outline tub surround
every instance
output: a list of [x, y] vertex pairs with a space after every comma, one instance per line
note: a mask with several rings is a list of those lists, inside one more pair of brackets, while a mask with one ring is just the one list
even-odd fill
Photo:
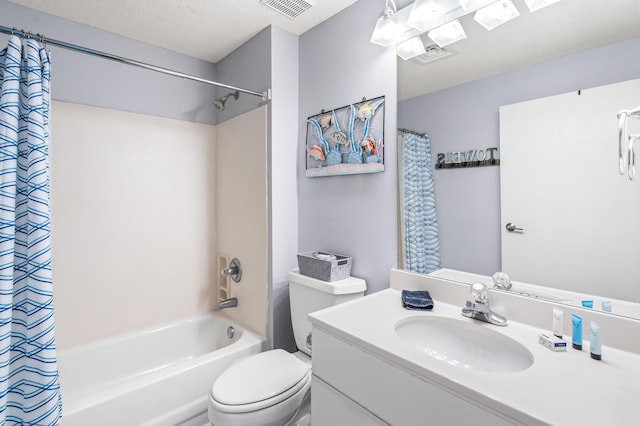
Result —
[[188, 317], [205, 314], [209, 308], [209, 289], [219, 272], [214, 271], [215, 233], [214, 166], [217, 135], [215, 126], [193, 123], [71, 103], [52, 101], [51, 192], [53, 269], [57, 349], [64, 349]]
[[[565, 311], [565, 317], [574, 311], [582, 316], [586, 326], [583, 351], [552, 352], [538, 343], [538, 334], [551, 331], [551, 303], [491, 291], [492, 308], [508, 317], [509, 326], [500, 327], [463, 317], [460, 312], [469, 294], [469, 286], [427, 276], [391, 270], [391, 288], [347, 304], [327, 309], [310, 315], [314, 330], [314, 378], [329, 384], [361, 408], [365, 407], [375, 418], [394, 424], [411, 424], [411, 413], [398, 414], [402, 406], [427, 407], [431, 418], [441, 420], [464, 419], [466, 415], [479, 419], [481, 424], [633, 424], [640, 416], [640, 407], [636, 404], [640, 397], [640, 351], [636, 343], [627, 343], [640, 333], [640, 322], [610, 315], [560, 305]], [[525, 370], [505, 373], [489, 373], [451, 365], [415, 350], [402, 341], [395, 332], [395, 325], [408, 317], [450, 317], [479, 328], [485, 327], [512, 339], [524, 346], [534, 356], [533, 364]], [[408, 311], [401, 307], [400, 288], [429, 290], [435, 302], [433, 312]], [[381, 386], [357, 388], [357, 382], [358, 366], [349, 364], [350, 352], [354, 361], [370, 365], [378, 364]], [[603, 360], [598, 362], [589, 357], [588, 328], [590, 318], [600, 323], [603, 336]], [[390, 387], [383, 377], [385, 368], [391, 368], [397, 372], [389, 377], [406, 377], [406, 383], [398, 382], [388, 393], [384, 388]], [[325, 368], [321, 360], [344, 356], [345, 362], [334, 368]], [[385, 408], [387, 398], [397, 405], [395, 412]], [[570, 342], [569, 321], [565, 321], [565, 341]], [[431, 392], [431, 400], [413, 391]], [[451, 407], [458, 407], [456, 412], [446, 416]]]
[[[267, 145], [267, 107], [264, 106], [216, 125], [215, 162], [215, 218], [217, 225], [215, 229], [215, 245], [218, 251], [239, 259], [242, 266], [242, 276], [239, 282], [229, 281], [229, 291], [226, 298], [234, 297], [238, 299], [237, 307], [225, 309], [224, 314], [261, 336], [267, 336], [268, 298], [268, 242], [268, 230]], [[216, 271], [216, 280], [227, 279]]]

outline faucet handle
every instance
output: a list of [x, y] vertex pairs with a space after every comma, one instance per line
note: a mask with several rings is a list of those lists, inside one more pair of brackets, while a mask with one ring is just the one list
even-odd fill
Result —
[[497, 272], [493, 275], [492, 279], [494, 286], [494, 288], [496, 288], [504, 290], [510, 290], [512, 287], [512, 283], [511, 283], [509, 275], [503, 272]]
[[488, 304], [488, 288], [484, 283], [476, 282], [471, 285], [470, 291], [476, 303], [484, 304]]
[[230, 276], [234, 282], [239, 282], [242, 277], [242, 270], [240, 262], [237, 258], [233, 258], [230, 263], [229, 268], [223, 268], [220, 273], [224, 276]]

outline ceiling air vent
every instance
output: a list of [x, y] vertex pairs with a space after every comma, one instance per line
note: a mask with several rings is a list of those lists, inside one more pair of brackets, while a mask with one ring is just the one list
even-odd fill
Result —
[[411, 60], [420, 65], [424, 65], [446, 57], [454, 55], [454, 53], [441, 48], [437, 45], [425, 46], [426, 52], [413, 58]]
[[264, 5], [286, 16], [291, 19], [295, 18], [313, 6], [317, 4], [315, 0], [260, 0], [259, 2]]

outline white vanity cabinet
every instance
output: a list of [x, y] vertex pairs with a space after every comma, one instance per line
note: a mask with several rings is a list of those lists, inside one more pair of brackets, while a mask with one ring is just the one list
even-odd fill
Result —
[[[494, 306], [502, 309], [509, 321], [507, 326], [500, 327], [463, 316], [461, 309], [468, 295], [468, 286], [432, 277], [391, 270], [391, 288], [310, 314], [313, 331], [312, 421], [314, 426], [373, 425], [415, 426], [436, 424], [455, 425], [525, 425], [530, 426], [601, 425], [637, 425], [640, 418], [640, 350], [634, 337], [640, 335], [640, 324], [638, 320], [613, 316], [587, 309], [498, 293], [492, 294]], [[589, 353], [589, 328], [583, 326], [584, 350], [551, 351], [539, 343], [540, 333], [548, 333], [554, 306], [565, 309], [565, 317], [573, 312], [583, 317], [583, 325], [595, 321], [604, 329], [601, 361], [592, 360]], [[428, 289], [436, 304], [432, 310], [417, 312], [402, 308], [401, 291], [394, 287]]]
[[477, 406], [451, 391], [417, 377], [408, 371], [318, 327], [316, 321], [313, 331], [312, 422], [314, 426], [359, 425], [380, 425], [411, 426], [433, 424], [466, 424], [494, 426], [521, 424], [511, 419], [505, 419], [500, 414], [491, 412]]

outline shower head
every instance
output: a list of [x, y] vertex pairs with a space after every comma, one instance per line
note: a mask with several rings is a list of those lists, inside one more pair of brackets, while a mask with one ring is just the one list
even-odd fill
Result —
[[216, 109], [220, 111], [224, 111], [225, 110], [225, 106], [227, 99], [231, 96], [233, 96], [235, 100], [238, 100], [239, 96], [239, 91], [235, 91], [227, 94], [221, 98], [213, 101], [213, 105]]

